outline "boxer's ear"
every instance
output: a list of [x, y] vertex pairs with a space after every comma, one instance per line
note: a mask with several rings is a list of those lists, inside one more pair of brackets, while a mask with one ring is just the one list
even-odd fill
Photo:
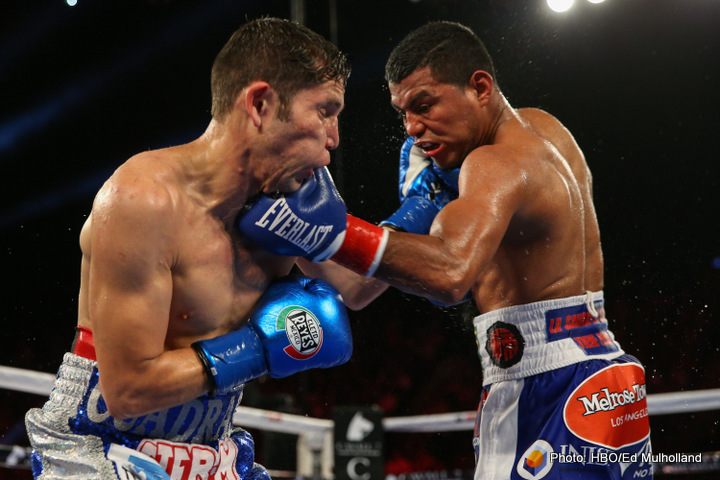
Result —
[[481, 105], [487, 104], [494, 87], [494, 82], [491, 76], [488, 72], [481, 70], [476, 70], [471, 76], [467, 86], [471, 89]]
[[264, 119], [271, 109], [271, 103], [276, 96], [274, 91], [267, 82], [257, 81], [250, 84], [244, 91], [244, 95], [242, 95], [240, 100], [244, 103], [243, 106], [250, 117], [255, 127], [260, 127]]

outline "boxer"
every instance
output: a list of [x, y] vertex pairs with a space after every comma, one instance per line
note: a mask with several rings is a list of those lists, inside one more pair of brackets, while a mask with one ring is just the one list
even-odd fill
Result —
[[[280, 378], [311, 368], [325, 368], [344, 363], [350, 356], [352, 343], [345, 310], [338, 292], [323, 282], [289, 277], [296, 259], [269, 253], [253, 244], [236, 228], [237, 217], [249, 200], [260, 194], [295, 192], [312, 173], [330, 163], [330, 153], [339, 143], [338, 120], [351, 67], [338, 47], [302, 25], [275, 17], [248, 21], [233, 33], [214, 60], [210, 77], [212, 99], [210, 123], [199, 137], [185, 144], [137, 153], [119, 166], [99, 190], [80, 234], [81, 261], [77, 319], [78, 337], [72, 352], [65, 355], [53, 392], [44, 407], [26, 413], [26, 425], [33, 450], [34, 476], [39, 479], [78, 478], [113, 480], [120, 478], [268, 478], [265, 470], [255, 464], [252, 436], [232, 429], [232, 417], [246, 383], [265, 374]], [[308, 241], [327, 233], [319, 229]]]
[[254, 443], [250, 434], [232, 425], [233, 414], [242, 397], [244, 383], [267, 374], [274, 378], [281, 378], [312, 368], [327, 368], [347, 362], [352, 352], [352, 337], [346, 311], [338, 292], [324, 281], [305, 277], [287, 277], [273, 283], [262, 296], [247, 324], [238, 330], [213, 338], [194, 342], [193, 346], [213, 384], [210, 392], [187, 403], [136, 418], [118, 419], [110, 415], [100, 389], [92, 333], [88, 328], [79, 328], [72, 352], [66, 354], [48, 402], [40, 409], [31, 409], [26, 418], [28, 436], [34, 448], [32, 465], [35, 478], [75, 478], [82, 474], [87, 478], [124, 479], [141, 478], [141, 473], [151, 478], [205, 478], [209, 475], [254, 479], [269, 478], [263, 468], [254, 462]]

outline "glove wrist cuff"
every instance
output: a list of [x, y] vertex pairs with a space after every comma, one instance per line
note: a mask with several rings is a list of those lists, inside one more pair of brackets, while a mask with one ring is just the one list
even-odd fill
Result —
[[347, 215], [347, 224], [344, 241], [339, 249], [331, 258], [335, 262], [353, 271], [366, 277], [372, 276], [379, 265], [385, 250], [390, 233], [385, 229], [360, 219], [351, 215]]
[[257, 334], [251, 327], [247, 325], [239, 330], [211, 339], [194, 342], [191, 346], [199, 356], [211, 384], [210, 395], [229, 393], [237, 389], [245, 383], [267, 373], [267, 364], [263, 346]]

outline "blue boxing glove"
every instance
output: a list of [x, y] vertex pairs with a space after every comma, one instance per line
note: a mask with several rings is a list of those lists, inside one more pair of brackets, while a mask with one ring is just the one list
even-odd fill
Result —
[[439, 212], [441, 208], [438, 204], [424, 197], [415, 196], [406, 198], [399, 208], [388, 218], [380, 222], [380, 227], [389, 227], [395, 230], [410, 233], [427, 235], [429, 232], [435, 217]]
[[451, 169], [440, 169], [429, 157], [425, 156], [421, 149], [414, 146], [414, 137], [408, 137], [404, 142], [401, 148], [399, 163], [399, 180], [398, 189], [400, 203], [404, 202], [409, 197], [419, 196], [434, 200], [439, 196], [438, 200], [443, 206], [458, 196], [458, 186], [459, 168]]
[[437, 167], [431, 159], [425, 156], [419, 148], [414, 146], [414, 141], [413, 137], [407, 137], [401, 149], [399, 167], [399, 196], [401, 207], [388, 218], [380, 223], [381, 226], [387, 226], [410, 233], [427, 234], [437, 213], [448, 203], [458, 197], [458, 186], [459, 168], [444, 170]]
[[235, 390], [248, 381], [268, 373], [274, 378], [281, 378], [312, 368], [327, 368], [345, 363], [352, 355], [352, 337], [346, 309], [338, 292], [324, 281], [305, 277], [286, 277], [271, 284], [260, 299], [247, 325], [240, 329], [212, 339], [197, 341], [192, 345], [203, 363], [213, 386], [212, 393], [227, 393]]
[[246, 238], [276, 254], [303, 257], [315, 262], [320, 262], [331, 258], [338, 263], [362, 275], [371, 276], [379, 264], [387, 242], [388, 232], [384, 229], [347, 214], [344, 202], [337, 191], [327, 168], [315, 169], [313, 176], [294, 193], [277, 197], [262, 196], [249, 207], [238, 219], [238, 228]]
[[277, 197], [260, 196], [239, 219], [238, 226], [245, 236], [276, 254], [305, 257], [315, 262], [326, 260], [338, 249], [343, 240], [346, 226], [346, 207], [336, 188], [326, 167], [314, 171], [313, 176], [309, 179], [294, 193]]

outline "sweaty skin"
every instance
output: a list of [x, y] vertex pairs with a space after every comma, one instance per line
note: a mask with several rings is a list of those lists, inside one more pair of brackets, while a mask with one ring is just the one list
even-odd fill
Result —
[[487, 73], [478, 70], [464, 88], [438, 82], [427, 68], [418, 70], [399, 83], [390, 85], [392, 102], [403, 116], [408, 134], [443, 168], [461, 167], [458, 199], [448, 204], [435, 218], [429, 237], [393, 232], [376, 276], [404, 290], [448, 303], [458, 302], [470, 289], [480, 313], [514, 305], [581, 294], [588, 290], [600, 290], [603, 286], [603, 264], [597, 222], [592, 201], [591, 177], [582, 153], [568, 131], [551, 115], [536, 109], [512, 109]]
[[271, 281], [289, 273], [295, 258], [276, 256], [245, 244], [234, 226], [237, 214], [250, 196], [260, 192], [293, 191], [317, 169], [330, 163], [329, 151], [339, 144], [337, 118], [343, 106], [344, 88], [333, 81], [299, 91], [290, 103], [290, 120], [278, 119], [279, 98], [267, 83], [258, 81], [245, 88], [225, 122], [213, 120], [202, 137], [186, 145], [138, 154], [121, 166], [100, 190], [80, 236], [82, 260], [78, 323], [93, 330], [102, 394], [112, 415], [119, 419], [139, 416], [184, 403], [208, 392], [209, 383], [198, 356], [190, 346], [194, 341], [218, 336], [244, 326], [253, 307]]
[[459, 179], [459, 198], [446, 205], [435, 218], [429, 236], [391, 232], [385, 253], [373, 279], [364, 279], [330, 262], [321, 265], [298, 262], [309, 275], [325, 277], [340, 290], [347, 305], [354, 309], [363, 308], [391, 285], [407, 292], [448, 304], [460, 303], [470, 290], [481, 314], [509, 306], [597, 291], [603, 289], [603, 262], [598, 225], [592, 200], [592, 179], [583, 154], [567, 129], [554, 117], [538, 109], [512, 109], [487, 72], [477, 71], [463, 88], [437, 81], [428, 66], [417, 70], [397, 84], [390, 83], [391, 102], [402, 118], [407, 132], [441, 169], [461, 167]]

